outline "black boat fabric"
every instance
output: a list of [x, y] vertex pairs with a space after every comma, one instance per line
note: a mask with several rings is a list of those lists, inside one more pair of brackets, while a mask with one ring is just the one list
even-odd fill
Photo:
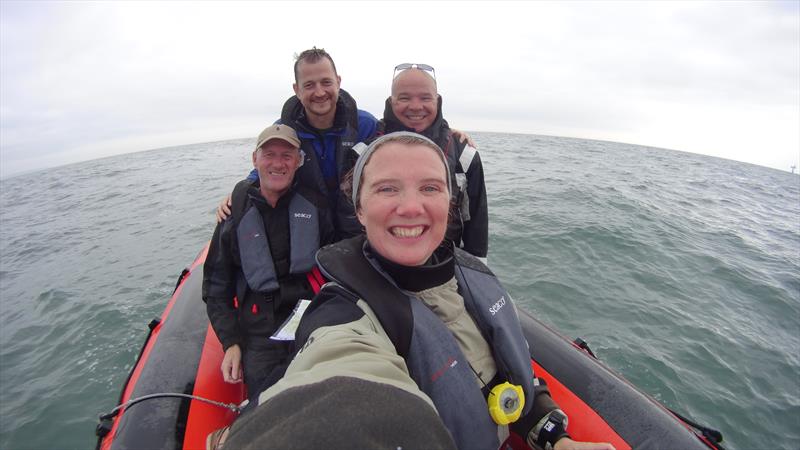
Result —
[[[202, 300], [201, 291], [203, 275], [202, 266], [197, 266], [185, 280], [168, 316], [162, 321], [157, 340], [148, 355], [130, 397], [135, 398], [150, 394], [166, 392], [192, 393], [202, 353], [208, 327], [208, 320]], [[182, 448], [186, 429], [186, 415], [190, 400], [175, 398], [156, 398], [135, 405], [124, 411], [119, 420], [116, 434], [113, 438], [111, 450], [127, 450], [151, 449], [176, 450]]]

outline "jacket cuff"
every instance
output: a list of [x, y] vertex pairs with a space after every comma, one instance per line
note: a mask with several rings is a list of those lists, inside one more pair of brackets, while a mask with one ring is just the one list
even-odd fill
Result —
[[558, 409], [558, 406], [552, 399], [546, 384], [543, 379], [538, 378], [534, 378], [534, 399], [529, 412], [515, 422], [510, 425], [510, 429], [524, 440], [527, 440], [530, 435], [533, 434], [533, 442], [536, 442], [538, 435], [538, 428], [535, 434], [533, 431], [537, 426], [541, 427], [547, 419], [550, 413]]
[[235, 345], [239, 345], [241, 349], [242, 348], [241, 339], [238, 337], [233, 337], [229, 338], [224, 340], [226, 341], [222, 341], [223, 352], [227, 351], [229, 348]]
[[534, 378], [534, 390], [535, 394], [534, 398], [534, 402], [530, 412], [532, 422], [537, 423], [539, 422], [553, 411], [560, 408], [553, 400], [549, 391], [549, 389], [543, 379], [538, 378]]

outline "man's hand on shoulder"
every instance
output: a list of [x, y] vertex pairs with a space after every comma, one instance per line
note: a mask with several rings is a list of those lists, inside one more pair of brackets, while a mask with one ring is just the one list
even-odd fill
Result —
[[477, 149], [477, 146], [473, 140], [470, 135], [465, 132], [452, 128], [451, 127], [451, 131], [456, 138], [462, 143], [466, 142], [468, 146], [472, 147]]
[[227, 197], [222, 200], [218, 207], [216, 211], [216, 215], [217, 223], [220, 223], [225, 220], [230, 216], [231, 212], [231, 197], [230, 193]]

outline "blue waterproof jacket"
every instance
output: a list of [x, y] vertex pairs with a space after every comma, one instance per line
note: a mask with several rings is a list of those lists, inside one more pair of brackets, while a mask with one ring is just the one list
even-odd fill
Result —
[[[361, 232], [361, 227], [356, 218], [354, 209], [344, 194], [340, 192], [339, 185], [343, 177], [353, 166], [358, 156], [352, 147], [361, 142], [366, 142], [376, 134], [377, 119], [369, 113], [358, 109], [355, 100], [345, 91], [340, 89], [333, 126], [326, 130], [319, 130], [309, 125], [304, 108], [297, 97], [293, 96], [285, 102], [280, 119], [275, 123], [283, 123], [295, 129], [301, 142], [301, 147], [305, 153], [304, 165], [297, 170], [296, 178], [299, 184], [313, 189], [327, 197], [338, 239], [355, 236]], [[258, 173], [254, 169], [247, 178], [252, 181], [258, 179]]]

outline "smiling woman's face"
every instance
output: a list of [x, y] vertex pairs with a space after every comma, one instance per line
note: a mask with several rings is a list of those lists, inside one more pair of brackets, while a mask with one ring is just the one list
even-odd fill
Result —
[[415, 266], [424, 264], [443, 240], [447, 225], [450, 199], [444, 163], [434, 149], [421, 145], [412, 145], [391, 141], [377, 149], [364, 168], [358, 212], [358, 219], [365, 228], [368, 241], [373, 249], [386, 259], [402, 265]]

